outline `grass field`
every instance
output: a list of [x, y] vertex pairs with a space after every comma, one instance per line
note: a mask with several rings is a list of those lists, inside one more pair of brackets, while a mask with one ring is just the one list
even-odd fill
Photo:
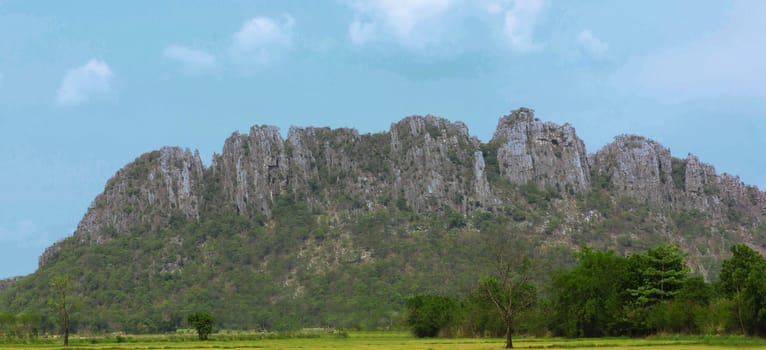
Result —
[[[349, 349], [367, 349], [371, 350], [384, 349], [458, 349], [475, 350], [503, 349], [505, 339], [495, 338], [483, 338], [417, 339], [406, 333], [394, 332], [358, 332], [347, 334], [301, 333], [262, 335], [213, 335], [209, 341], [199, 342], [188, 336], [150, 336], [74, 337], [70, 339], [70, 346], [62, 347], [60, 339], [0, 340], [0, 349], [89, 349], [96, 350], [117, 349], [248, 349], [332, 349], [336, 350]], [[753, 338], [735, 337], [674, 336], [631, 339], [626, 338], [576, 339], [542, 338], [519, 338], [514, 340], [514, 348], [559, 349], [640, 349], [644, 350], [657, 349], [669, 350], [692, 349], [733, 349], [737, 348], [766, 349], [766, 340]]]

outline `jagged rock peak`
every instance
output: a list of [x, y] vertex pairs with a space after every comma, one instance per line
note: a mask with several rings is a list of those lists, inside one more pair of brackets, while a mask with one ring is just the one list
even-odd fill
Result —
[[583, 141], [577, 136], [574, 128], [568, 124], [560, 125], [550, 122], [542, 122], [534, 116], [534, 111], [527, 108], [520, 108], [501, 118], [493, 137], [490, 143], [498, 146], [497, 158], [501, 174], [508, 179], [511, 183], [522, 184], [529, 182], [571, 194], [590, 189], [590, 171], [585, 147]]
[[481, 154], [479, 140], [469, 134], [468, 128], [461, 122], [452, 122], [442, 118], [429, 116], [411, 116], [391, 125], [390, 132], [394, 179], [393, 187], [394, 193], [402, 193], [410, 207], [417, 211], [440, 210], [446, 205], [457, 211], [468, 212], [492, 200], [492, 196], [484, 172], [484, 161]]
[[[143, 154], [117, 172], [107, 183], [104, 192], [97, 196], [78, 225], [74, 235], [82, 242], [104, 243], [112, 238], [111, 233], [127, 231], [131, 226], [141, 224], [155, 229], [166, 225], [174, 214], [193, 219], [199, 218], [200, 197], [204, 168], [198, 152], [176, 147], [164, 147], [159, 150]], [[58, 253], [59, 245], [56, 244], [45, 251], [39, 260], [41, 266]]]
[[672, 161], [669, 149], [650, 139], [635, 135], [619, 135], [610, 143], [593, 155], [591, 163], [596, 174], [609, 178], [613, 187], [616, 191], [633, 197], [658, 203], [669, 202], [673, 201]]
[[219, 156], [215, 157], [212, 168], [220, 177], [224, 199], [239, 213], [243, 215], [251, 215], [258, 212], [269, 214], [274, 197], [286, 188], [287, 184], [288, 161], [284, 142], [277, 127], [264, 125], [257, 125], [250, 128], [250, 134], [243, 135], [235, 132], [225, 141], [222, 152]]
[[451, 136], [459, 135], [463, 137], [470, 137], [467, 126], [461, 122], [452, 122], [446, 119], [429, 115], [424, 116], [409, 116], [391, 125], [391, 132], [400, 133], [404, 131], [408, 131], [410, 136], [416, 137], [427, 134], [430, 138], [435, 139], [440, 137], [445, 134]]

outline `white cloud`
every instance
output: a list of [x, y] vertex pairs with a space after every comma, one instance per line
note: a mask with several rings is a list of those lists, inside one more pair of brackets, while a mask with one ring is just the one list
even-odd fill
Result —
[[766, 32], [766, 24], [763, 20], [763, 13], [766, 13], [766, 2], [737, 2], [726, 23], [719, 31], [701, 38], [631, 59], [612, 76], [612, 82], [617, 86], [626, 90], [669, 102], [681, 102], [685, 100], [726, 96], [737, 96], [766, 98], [766, 46], [762, 35]]
[[597, 57], [602, 57], [607, 51], [609, 47], [607, 43], [601, 40], [593, 35], [590, 30], [584, 30], [577, 36], [577, 41], [583, 49], [591, 55]]
[[294, 18], [290, 14], [285, 14], [281, 22], [267, 17], [256, 17], [249, 20], [244, 23], [239, 31], [233, 35], [232, 40], [231, 52], [235, 60], [241, 62], [267, 63], [275, 58], [292, 45], [292, 33], [295, 22]]
[[65, 106], [76, 106], [87, 102], [94, 96], [100, 95], [105, 93], [110, 89], [110, 85], [113, 78], [113, 73], [109, 66], [102, 60], [92, 59], [83, 65], [69, 70], [63, 78], [56, 96], [56, 103]]
[[390, 36], [401, 44], [418, 47], [423, 46], [434, 40], [440, 30], [439, 21], [446, 12], [453, 9], [460, 0], [410, 0], [406, 1], [394, 0], [353, 0], [348, 2], [355, 13], [355, 20], [349, 25], [349, 36], [354, 44], [363, 44], [377, 40], [383, 40]]
[[354, 20], [350, 23], [348, 31], [352, 43], [358, 45], [374, 42], [392, 41], [406, 47], [418, 49], [427, 48], [441, 48], [465, 37], [467, 30], [464, 22], [478, 19], [490, 23], [489, 30], [498, 33], [501, 39], [512, 51], [524, 53], [539, 49], [543, 45], [534, 40], [534, 32], [540, 14], [545, 8], [546, 0], [410, 0], [406, 1], [396, 0], [348, 0], [346, 2], [354, 12]]
[[177, 45], [169, 45], [163, 52], [163, 58], [180, 63], [183, 67], [184, 71], [191, 73], [201, 73], [208, 72], [216, 68], [217, 60], [214, 55], [205, 51], [186, 47]]
[[512, 50], [520, 53], [524, 53], [536, 50], [542, 47], [541, 43], [535, 41], [533, 36], [539, 14], [541, 13], [545, 6], [545, 0], [517, 0], [512, 2], [510, 8], [504, 9], [504, 19], [503, 32], [507, 40], [509, 46]]

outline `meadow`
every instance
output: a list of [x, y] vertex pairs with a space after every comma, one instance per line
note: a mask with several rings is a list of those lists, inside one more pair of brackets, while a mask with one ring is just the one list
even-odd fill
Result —
[[[298, 332], [288, 333], [213, 334], [209, 341], [198, 341], [194, 337], [183, 335], [135, 336], [127, 335], [118, 335], [91, 337], [72, 337], [68, 347], [61, 346], [60, 339], [53, 338], [33, 339], [8, 339], [0, 340], [0, 349], [86, 349], [90, 350], [125, 349], [173, 349], [177, 350], [194, 349], [333, 349], [337, 350], [346, 349], [420, 349], [424, 350], [455, 349], [478, 350], [503, 349], [504, 338], [433, 338], [421, 339], [404, 332]], [[521, 349], [640, 349], [647, 350], [656, 349], [669, 350], [692, 349], [732, 349], [737, 348], [766, 349], [766, 339], [732, 336], [669, 336], [665, 337], [633, 338], [594, 338], [574, 339], [552, 338], [528, 338], [520, 337], [514, 340], [514, 347]]]

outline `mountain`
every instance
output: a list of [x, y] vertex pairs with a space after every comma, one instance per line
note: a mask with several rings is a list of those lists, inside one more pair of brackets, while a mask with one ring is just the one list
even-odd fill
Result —
[[253, 126], [248, 134], [233, 133], [225, 142], [221, 154], [215, 154], [209, 167], [204, 166], [197, 152], [171, 146], [145, 153], [116, 173], [94, 200], [72, 236], [51, 246], [40, 257], [38, 270], [0, 291], [0, 309], [48, 313], [46, 304], [50, 277], [62, 274], [73, 276], [84, 301], [75, 326], [88, 331], [171, 331], [183, 325], [183, 315], [201, 309], [212, 311], [222, 327], [283, 329], [306, 326], [377, 328], [392, 326], [408, 296], [425, 292], [456, 296], [468, 294], [480, 276], [492, 271], [493, 258], [487, 251], [494, 238], [509, 237], [518, 242], [512, 253], [532, 255], [544, 279], [547, 273], [573, 264], [572, 252], [585, 245], [626, 254], [669, 242], [686, 250], [691, 270], [709, 279], [714, 278], [732, 243], [745, 243], [762, 253], [766, 252], [766, 194], [728, 174], [720, 174], [691, 154], [683, 159], [672, 157], [669, 149], [650, 139], [623, 134], [594, 154], [588, 154], [573, 126], [540, 121], [531, 109], [521, 108], [500, 119], [492, 139], [484, 144], [470, 134], [466, 125], [431, 116], [412, 116], [393, 124], [387, 133], [359, 134], [355, 129], [291, 128], [285, 140], [274, 126]]

